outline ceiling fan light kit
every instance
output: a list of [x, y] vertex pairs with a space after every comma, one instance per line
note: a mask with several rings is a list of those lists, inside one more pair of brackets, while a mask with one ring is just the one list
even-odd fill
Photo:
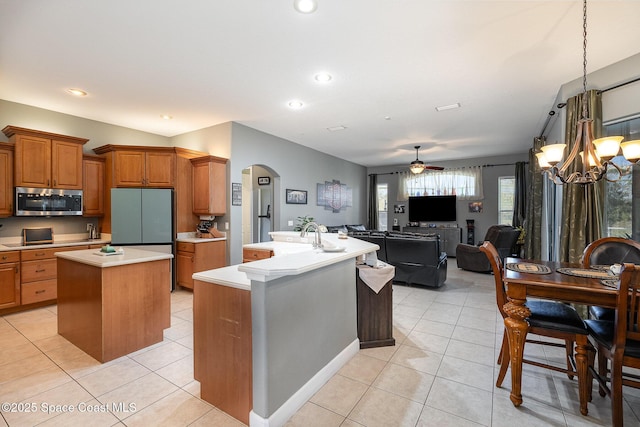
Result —
[[[576, 138], [571, 148], [569, 155], [559, 167], [567, 144], [551, 144], [540, 148], [542, 153], [536, 153], [539, 166], [552, 182], [556, 184], [572, 184], [589, 185], [604, 179], [611, 182], [617, 181], [628, 172], [623, 170], [610, 160], [619, 154], [621, 148], [624, 157], [632, 163], [636, 163], [640, 157], [640, 140], [629, 141], [621, 144], [623, 137], [619, 136], [611, 136], [597, 139], [593, 139], [593, 119], [589, 118], [587, 112], [586, 46], [587, 42], [587, 0], [583, 0], [583, 91], [581, 99], [582, 105], [582, 118], [578, 121], [576, 131]], [[582, 166], [581, 170], [571, 172], [567, 170], [577, 157], [580, 156]], [[614, 168], [617, 173], [614, 177], [606, 176], [610, 168]], [[584, 151], [579, 151], [582, 146]]]

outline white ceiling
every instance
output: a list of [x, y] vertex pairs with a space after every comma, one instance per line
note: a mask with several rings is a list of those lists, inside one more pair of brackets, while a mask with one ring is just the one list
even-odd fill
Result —
[[[304, 15], [294, 11], [291, 0], [0, 0], [0, 98], [170, 137], [231, 120], [365, 166], [398, 165], [415, 159], [414, 145], [421, 145], [420, 158], [426, 162], [525, 152], [541, 130], [561, 85], [582, 76], [582, 1], [570, 0], [527, 1], [443, 0], [320, 0], [316, 14]], [[638, 53], [640, 1], [588, 1], [588, 72], [594, 71]], [[335, 78], [328, 84], [317, 84], [312, 77], [317, 71], [329, 71]], [[71, 87], [84, 89], [90, 94], [84, 98], [71, 97], [64, 90]], [[460, 102], [462, 108], [437, 113], [434, 107]], [[294, 112], [286, 104], [296, 98], [306, 104]], [[345, 130], [330, 133], [326, 128], [345, 125]], [[160, 119], [161, 113], [173, 116], [172, 120]]]

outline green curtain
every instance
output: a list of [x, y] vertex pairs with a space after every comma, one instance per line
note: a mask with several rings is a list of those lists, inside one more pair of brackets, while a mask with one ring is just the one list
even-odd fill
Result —
[[369, 174], [369, 195], [368, 199], [369, 203], [368, 210], [368, 229], [373, 230], [378, 230], [378, 211], [377, 188], [377, 174]]
[[[563, 186], [560, 243], [560, 261], [571, 262], [579, 262], [583, 251], [586, 245], [602, 236], [602, 226], [604, 210], [604, 179], [595, 184], [587, 185], [567, 184]], [[571, 145], [576, 138], [576, 130], [577, 122], [582, 116], [581, 94], [567, 100], [565, 140], [567, 143], [566, 154], [572, 149]], [[592, 90], [587, 92], [588, 115], [593, 121], [593, 133], [595, 139], [602, 135], [602, 110], [601, 93]], [[577, 157], [569, 172], [579, 169], [580, 161]]]
[[540, 151], [540, 147], [545, 145], [545, 137], [535, 137], [533, 143], [533, 147], [529, 151], [528, 174], [528, 196], [526, 202], [526, 212], [524, 224], [525, 233], [524, 242], [524, 257], [530, 259], [541, 259], [541, 243], [543, 192], [543, 176], [538, 164], [535, 153]]

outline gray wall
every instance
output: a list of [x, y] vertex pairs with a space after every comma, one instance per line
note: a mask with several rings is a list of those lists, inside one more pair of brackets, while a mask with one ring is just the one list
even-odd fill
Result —
[[[498, 222], [498, 176], [515, 176], [515, 161], [528, 161], [528, 154], [524, 152], [520, 155], [512, 155], [450, 161], [438, 161], [436, 165], [448, 168], [494, 164], [508, 164], [504, 166], [483, 167], [483, 184], [484, 200], [457, 200], [457, 224], [462, 229], [462, 241], [466, 243], [466, 219], [473, 219], [475, 223], [475, 242], [482, 240], [488, 228]], [[392, 230], [393, 218], [398, 218], [398, 222], [401, 227], [406, 226], [409, 220], [408, 211], [408, 201], [397, 201], [398, 185], [398, 174], [386, 175], [380, 175], [386, 173], [407, 170], [407, 165], [399, 165], [394, 167], [383, 167], [371, 168], [367, 169], [368, 174], [378, 173], [378, 183], [387, 183], [389, 202], [388, 229]], [[470, 213], [467, 205], [472, 201], [483, 201], [483, 209], [482, 213]], [[393, 209], [395, 204], [405, 204], [405, 214], [394, 214]], [[445, 223], [436, 223], [440, 225]]]

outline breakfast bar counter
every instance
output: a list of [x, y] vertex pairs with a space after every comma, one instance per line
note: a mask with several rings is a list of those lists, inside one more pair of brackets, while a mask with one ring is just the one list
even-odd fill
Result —
[[[357, 257], [380, 249], [377, 245], [353, 238], [339, 239], [337, 234], [322, 233], [323, 248], [312, 248], [313, 234], [303, 238], [295, 232], [271, 232], [273, 242], [250, 245], [274, 250], [271, 258], [194, 274], [194, 372], [201, 385], [203, 399], [211, 395], [211, 403], [251, 426], [280, 426], [359, 350], [355, 279]], [[215, 387], [209, 388], [208, 381], [219, 382]], [[220, 382], [220, 375], [226, 375], [225, 380]], [[228, 369], [220, 368], [225, 363]]]
[[171, 283], [170, 260], [174, 255], [144, 250], [126, 248], [124, 253], [103, 255], [96, 249], [56, 253], [57, 269], [58, 333], [97, 360], [104, 363], [159, 342], [163, 341], [163, 330], [170, 326], [170, 295]]

